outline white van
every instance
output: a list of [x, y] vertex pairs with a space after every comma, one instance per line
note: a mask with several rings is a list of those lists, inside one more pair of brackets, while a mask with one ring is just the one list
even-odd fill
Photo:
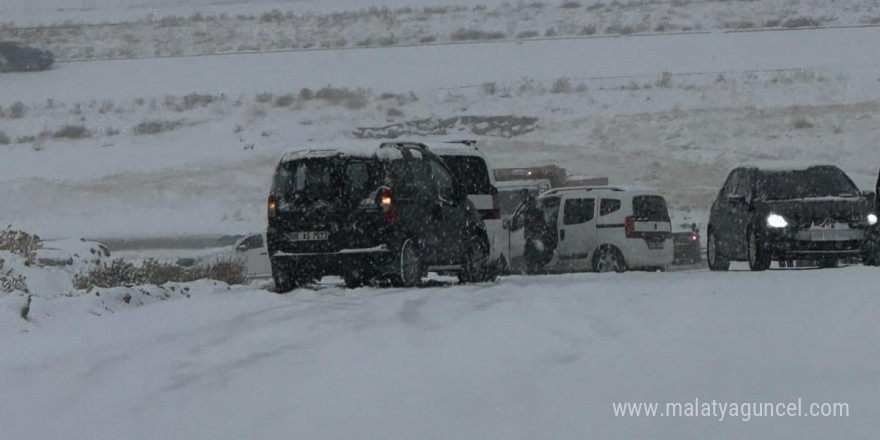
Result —
[[[671, 223], [665, 199], [654, 190], [611, 186], [598, 187], [566, 187], [553, 189], [542, 194], [537, 198], [538, 207], [543, 211], [546, 227], [552, 229], [550, 237], [555, 237], [555, 243], [540, 243], [539, 248], [553, 253], [544, 269], [555, 272], [590, 270], [600, 272], [635, 270], [663, 270], [673, 262], [674, 247], [672, 242]], [[521, 207], [510, 221], [505, 223], [510, 231], [510, 249], [512, 270], [523, 268], [526, 243], [524, 236], [525, 227]]]

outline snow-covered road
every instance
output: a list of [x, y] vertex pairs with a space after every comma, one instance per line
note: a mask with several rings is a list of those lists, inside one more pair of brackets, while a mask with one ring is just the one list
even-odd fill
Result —
[[[27, 333], [0, 334], [0, 425], [5, 439], [64, 439], [344, 439], [435, 439], [742, 438], [872, 438], [880, 427], [878, 347], [880, 304], [876, 295], [880, 270], [853, 266], [844, 269], [714, 273], [709, 272], [590, 274], [507, 278], [494, 285], [436, 287], [419, 289], [299, 290], [283, 297], [259, 290], [194, 289], [191, 296], [96, 317], [76, 307], [52, 307], [51, 301], [88, 301], [82, 298], [50, 300], [32, 305], [34, 324]], [[848, 418], [763, 418], [714, 420], [710, 417], [670, 418], [614, 418], [611, 403], [624, 401], [691, 402], [695, 399], [740, 402], [847, 402], [851, 411]]]
[[[491, 81], [515, 81], [525, 78], [539, 79], [655, 76], [664, 71], [675, 73], [701, 73], [759, 71], [781, 69], [832, 69], [838, 72], [880, 70], [880, 60], [872, 56], [880, 39], [880, 27], [859, 28], [670, 35], [504, 42], [368, 49], [263, 53], [155, 59], [64, 63], [48, 73], [4, 75], [0, 84], [0, 103], [24, 102], [118, 99], [204, 92], [234, 95], [258, 93], [265, 91], [297, 91], [302, 87], [321, 87], [326, 85], [373, 88], [377, 90], [416, 91], [480, 84]], [[854, 97], [861, 96], [862, 88], [854, 86], [849, 92]]]

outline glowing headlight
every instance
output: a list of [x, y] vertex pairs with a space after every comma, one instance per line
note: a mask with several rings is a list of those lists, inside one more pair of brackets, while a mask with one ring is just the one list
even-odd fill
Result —
[[770, 214], [767, 218], [767, 225], [773, 228], [783, 228], [789, 225], [783, 216], [776, 214]]
[[877, 224], [878, 220], [878, 219], [877, 215], [873, 214], [868, 214], [866, 217], [867, 223], [872, 226]]

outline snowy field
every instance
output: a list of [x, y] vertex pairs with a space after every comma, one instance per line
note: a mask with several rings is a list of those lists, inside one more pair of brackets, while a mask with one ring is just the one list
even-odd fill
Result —
[[415, 120], [502, 116], [537, 117], [532, 131], [506, 138], [496, 133], [479, 134], [479, 127], [459, 124], [435, 137], [412, 131], [401, 136], [410, 139], [480, 138], [496, 167], [562, 164], [574, 175], [608, 175], [613, 183], [637, 182], [662, 189], [676, 211], [704, 214], [728, 170], [742, 163], [781, 160], [837, 163], [864, 188], [873, 188], [878, 165], [865, 159], [877, 146], [880, 62], [868, 56], [880, 38], [880, 27], [776, 32], [543, 41], [341, 51], [277, 53], [165, 59], [64, 63], [45, 73], [3, 75], [0, 91], [0, 122], [10, 145], [0, 147], [0, 201], [12, 208], [0, 212], [0, 223], [25, 228], [46, 237], [118, 237], [248, 233], [264, 227], [264, 201], [273, 166], [284, 150], [352, 141], [356, 127], [378, 127]]
[[[746, 163], [835, 163], [865, 189], [873, 189], [880, 163], [880, 63], [874, 55], [880, 36], [880, 5], [870, 0], [649, 1], [541, 3], [492, 0], [457, 7], [430, 0], [289, 0], [2, 0], [0, 38], [19, 35], [50, 44], [64, 56], [94, 59], [249, 51], [222, 55], [60, 62], [49, 72], [0, 75], [0, 223], [51, 238], [175, 240], [250, 233], [265, 228], [265, 199], [273, 167], [283, 152], [304, 147], [378, 143], [375, 133], [416, 140], [478, 138], [495, 167], [559, 164], [575, 175], [608, 176], [613, 183], [635, 183], [663, 190], [677, 220], [705, 223], [709, 205], [730, 168]], [[89, 267], [39, 267], [8, 251], [0, 256], [0, 304], [0, 439], [68, 439], [397, 439], [874, 438], [880, 430], [877, 269], [857, 266], [826, 270], [775, 270], [753, 274], [739, 263], [727, 274], [699, 268], [663, 273], [587, 274], [503, 278], [495, 283], [463, 286], [433, 280], [421, 289], [343, 289], [334, 279], [284, 295], [274, 295], [270, 281], [234, 287], [214, 281], [77, 290], [74, 277]], [[792, 402], [845, 402], [849, 418], [614, 417], [613, 402]], [[476, 29], [500, 34], [491, 37], [451, 42], [456, 29]], [[130, 250], [116, 254], [135, 260], [158, 255]], [[48, 24], [52, 28], [28, 34], [21, 26]], [[103, 24], [123, 21], [130, 35]], [[324, 19], [327, 34], [315, 34]]]
[[[875, 300], [880, 271], [854, 267], [834, 270], [797, 270], [748, 273], [585, 274], [504, 279], [496, 284], [399, 290], [345, 289], [330, 285], [280, 296], [263, 291], [201, 284], [192, 286], [188, 297], [173, 293], [168, 300], [141, 307], [124, 303], [105, 290], [83, 297], [33, 301], [30, 320], [17, 331], [0, 333], [0, 421], [5, 437], [18, 439], [293, 438], [326, 439], [358, 438], [379, 439], [446, 438], [470, 439], [689, 438], [737, 439], [750, 438], [872, 438], [880, 427], [880, 409], [876, 402], [880, 303]], [[848, 418], [765, 418], [715, 420], [711, 418], [614, 418], [612, 402], [687, 402], [695, 399], [737, 402], [846, 402], [851, 410]]]

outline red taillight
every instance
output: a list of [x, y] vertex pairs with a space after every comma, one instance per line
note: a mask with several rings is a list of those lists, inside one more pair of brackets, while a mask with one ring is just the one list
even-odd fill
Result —
[[625, 218], [625, 232], [626, 238], [633, 238], [635, 225], [634, 217], [630, 216], [629, 216]]
[[695, 242], [699, 240], [699, 235], [697, 234], [692, 234], [691, 239], [691, 241]]
[[273, 194], [268, 197], [268, 217], [269, 221], [273, 221], [277, 215], [277, 197]]
[[377, 202], [381, 208], [382, 218], [385, 222], [390, 223], [396, 220], [396, 203], [394, 197], [393, 190], [387, 187], [383, 187], [378, 190]]
[[492, 200], [493, 206], [491, 215], [490, 219], [496, 220], [500, 220], [501, 218], [500, 199], [498, 189], [494, 186], [490, 186], [490, 195], [492, 196]]

